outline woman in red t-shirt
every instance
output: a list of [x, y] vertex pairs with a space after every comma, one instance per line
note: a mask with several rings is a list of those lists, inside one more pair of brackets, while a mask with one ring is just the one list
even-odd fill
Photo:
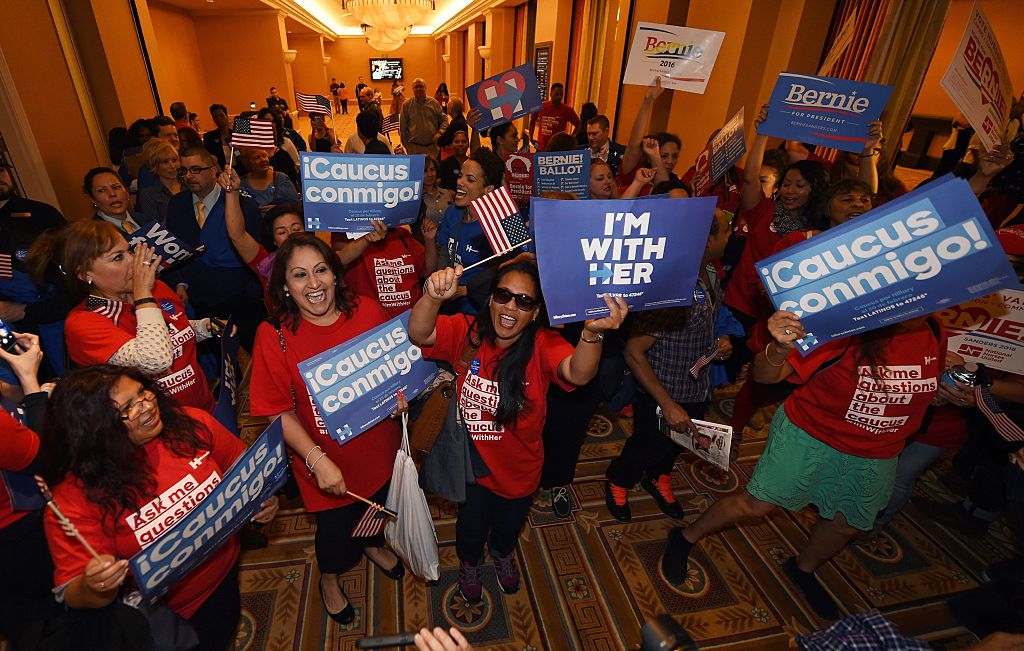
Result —
[[156, 379], [166, 392], [182, 405], [212, 411], [215, 403], [196, 355], [196, 344], [212, 337], [209, 318], [190, 320], [178, 295], [164, 283], [154, 279], [162, 261], [153, 248], [141, 243], [133, 252], [119, 230], [104, 221], [80, 220], [36, 241], [28, 257], [37, 277], [43, 277], [51, 262], [63, 272], [69, 295], [85, 299], [69, 313], [65, 323], [67, 350], [72, 360], [79, 365], [106, 364], [137, 368]]
[[364, 554], [390, 578], [398, 581], [404, 574], [404, 566], [394, 553], [384, 547], [383, 535], [354, 539], [351, 532], [368, 507], [346, 494], [349, 489], [378, 503], [384, 503], [401, 435], [396, 421], [387, 418], [340, 446], [330, 435], [296, 365], [388, 321], [391, 317], [372, 297], [355, 295], [343, 285], [341, 260], [328, 245], [311, 234], [293, 234], [279, 248], [269, 281], [274, 320], [261, 324], [256, 335], [250, 391], [250, 412], [255, 416], [281, 417], [285, 441], [291, 450], [294, 473], [306, 510], [316, 516], [315, 552], [320, 572], [320, 589], [329, 617], [342, 624], [352, 623], [356, 612], [341, 587], [341, 576], [357, 564]]
[[672, 529], [661, 565], [667, 579], [678, 585], [686, 581], [689, 551], [703, 537], [737, 522], [767, 516], [777, 505], [794, 512], [814, 503], [820, 515], [803, 550], [784, 564], [785, 573], [801, 588], [814, 610], [824, 619], [836, 619], [839, 609], [813, 576], [815, 569], [838, 553], [858, 531], [871, 531], [877, 514], [886, 507], [893, 487], [898, 458], [907, 438], [916, 433], [936, 392], [944, 366], [946, 342], [934, 320], [918, 318], [850, 338], [832, 341], [802, 356], [793, 344], [806, 333], [796, 314], [778, 310], [767, 323], [773, 340], [755, 357], [751, 372], [760, 383], [775, 383], [789, 380], [799, 385], [774, 416], [766, 448], [745, 491], [714, 503], [692, 526]]
[[414, 306], [409, 323], [410, 335], [428, 357], [458, 363], [468, 342], [480, 346], [474, 358], [458, 380], [458, 409], [473, 444], [490, 472], [466, 489], [466, 501], [460, 505], [456, 528], [456, 551], [460, 561], [459, 584], [463, 597], [472, 604], [482, 598], [482, 563], [486, 541], [496, 566], [500, 588], [507, 594], [519, 590], [520, 578], [514, 555], [515, 545], [540, 479], [544, 453], [542, 434], [546, 412], [545, 397], [551, 382], [567, 390], [588, 383], [597, 373], [605, 331], [618, 328], [629, 310], [623, 300], [604, 297], [611, 315], [585, 322], [580, 341], [575, 348], [553, 331], [536, 323], [545, 324], [538, 269], [530, 254], [524, 254], [499, 268], [492, 281], [486, 308], [473, 318], [465, 315], [437, 316], [442, 303], [456, 295], [462, 265], [437, 271], [426, 281], [424, 295]]
[[[55, 568], [54, 582], [58, 595], [70, 609], [104, 609], [122, 596], [122, 586], [129, 578], [129, 557], [151, 545], [183, 517], [202, 506], [204, 498], [243, 451], [245, 445], [204, 411], [180, 406], [154, 379], [134, 369], [103, 365], [73, 370], [57, 384], [52, 396], [43, 446], [55, 502], [100, 556], [96, 557], [77, 539], [66, 535], [55, 515], [48, 511], [45, 517], [46, 537]], [[193, 625], [203, 649], [223, 649], [235, 636], [241, 607], [237, 570], [239, 543], [236, 535], [170, 589], [162, 603]], [[266, 500], [252, 520], [263, 523], [271, 521], [277, 510], [277, 497]]]

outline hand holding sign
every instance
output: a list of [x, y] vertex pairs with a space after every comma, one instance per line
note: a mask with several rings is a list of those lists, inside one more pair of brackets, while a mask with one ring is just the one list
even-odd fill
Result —
[[621, 326], [627, 315], [629, 310], [627, 303], [620, 297], [613, 298], [608, 294], [604, 294], [603, 299], [610, 311], [609, 315], [599, 319], [586, 320], [584, 323], [584, 331], [588, 331], [596, 334], [602, 334], [609, 330], [616, 330]]
[[1001, 145], [990, 151], [985, 151], [978, 161], [977, 172], [983, 176], [990, 179], [1006, 168], [1012, 162], [1014, 157], [1012, 152], [1007, 145]]
[[792, 312], [779, 310], [775, 312], [767, 321], [767, 327], [776, 344], [780, 349], [791, 350], [794, 346], [794, 341], [801, 338], [805, 335], [805, 330], [797, 315]]
[[129, 566], [129, 560], [117, 560], [111, 555], [105, 554], [90, 559], [85, 567], [82, 577], [82, 584], [92, 592], [104, 595], [114, 595], [127, 577]]

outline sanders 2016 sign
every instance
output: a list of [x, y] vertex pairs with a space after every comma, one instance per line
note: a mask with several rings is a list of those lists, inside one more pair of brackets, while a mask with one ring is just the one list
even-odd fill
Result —
[[599, 200], [572, 202], [534, 198], [531, 203], [531, 214], [537, 237], [537, 256], [545, 302], [551, 324], [580, 321], [606, 316], [609, 311], [601, 295], [620, 296], [635, 311], [687, 305], [691, 302], [717, 199], [713, 197], [690, 199], [649, 198], [632, 200]]
[[670, 25], [641, 22], [637, 27], [630, 49], [623, 84], [649, 86], [659, 77], [664, 88], [701, 94], [705, 91], [725, 35], [725, 33]]
[[870, 123], [879, 118], [894, 88], [889, 86], [832, 78], [781, 72], [771, 95], [767, 118], [759, 127], [756, 133], [853, 152], [861, 152], [865, 146]]
[[800, 353], [807, 353], [823, 343], [897, 323], [1018, 285], [1017, 278], [966, 180], [947, 176], [826, 232], [791, 247], [755, 264], [775, 308], [798, 314], [808, 336], [796, 343]]
[[967, 360], [982, 363], [989, 367], [1017, 374], [1024, 374], [1024, 292], [1015, 290], [1005, 290], [985, 297], [937, 312], [936, 316], [943, 324], [949, 336], [948, 349], [962, 356]]
[[130, 559], [131, 571], [142, 595], [151, 603], [163, 595], [181, 579], [206, 560], [225, 542], [248, 522], [261, 509], [260, 504], [271, 497], [284, 483], [287, 476], [287, 461], [280, 418], [277, 418], [264, 432], [232, 465], [208, 495], [187, 515]]

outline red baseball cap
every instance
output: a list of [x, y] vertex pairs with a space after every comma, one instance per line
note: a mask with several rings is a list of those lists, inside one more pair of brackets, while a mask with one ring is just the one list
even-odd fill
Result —
[[1024, 227], [1018, 226], [1013, 226], [1000, 229], [996, 232], [998, 240], [1006, 253], [1010, 255], [1024, 255]]

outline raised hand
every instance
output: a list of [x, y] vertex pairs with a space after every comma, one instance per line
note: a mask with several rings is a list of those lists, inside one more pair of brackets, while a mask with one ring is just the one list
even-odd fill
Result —
[[779, 348], [788, 350], [794, 347], [794, 341], [805, 337], [805, 331], [803, 326], [796, 314], [788, 311], [777, 311], [768, 319], [767, 326], [769, 331]]
[[453, 268], [449, 267], [444, 269], [439, 270], [430, 275], [425, 283], [424, 289], [426, 295], [436, 300], [443, 301], [453, 297], [457, 292], [459, 288], [459, 278], [461, 277], [463, 268], [462, 265], [457, 265]]

